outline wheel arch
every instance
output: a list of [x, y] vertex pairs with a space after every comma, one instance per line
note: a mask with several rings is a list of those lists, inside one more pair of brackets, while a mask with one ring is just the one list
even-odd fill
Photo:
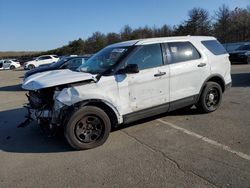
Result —
[[32, 66], [33, 67], [37, 67], [33, 64], [35, 63], [31, 63], [27, 64], [27, 67]]
[[199, 93], [199, 97], [197, 99], [197, 103], [199, 99], [202, 93], [202, 92], [206, 85], [206, 83], [210, 81], [218, 83], [221, 87], [223, 93], [225, 90], [225, 82], [222, 76], [218, 74], [212, 74], [214, 75], [210, 75], [204, 82], [201, 88]]
[[109, 116], [111, 123], [112, 127], [117, 127], [118, 124], [122, 123], [121, 117], [119, 112], [116, 107], [115, 107], [107, 101], [106, 101], [102, 99], [89, 99], [91, 100], [86, 100], [75, 103], [74, 106], [75, 107], [79, 108], [85, 106], [93, 106], [97, 107], [101, 109]]

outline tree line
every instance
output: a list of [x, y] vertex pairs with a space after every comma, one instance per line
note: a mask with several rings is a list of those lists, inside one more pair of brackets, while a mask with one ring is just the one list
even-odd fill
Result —
[[66, 45], [60, 48], [44, 52], [41, 54], [50, 54], [65, 55], [74, 54], [78, 55], [83, 54], [92, 54], [96, 52], [106, 46], [113, 43], [129, 40], [143, 38], [160, 37], [194, 35], [199, 35], [214, 36], [222, 43], [241, 42], [246, 41], [250, 41], [250, 6], [243, 8], [235, 8], [234, 10], [230, 10], [228, 6], [222, 4], [211, 16], [208, 11], [202, 8], [194, 8], [188, 12], [188, 18], [178, 25], [170, 26], [166, 24], [160, 27], [153, 26], [153, 27], [146, 26], [133, 29], [128, 25], [124, 26], [119, 33], [113, 32], [105, 34], [98, 31], [93, 33], [90, 37], [85, 40], [80, 38], [76, 40], [70, 42]]

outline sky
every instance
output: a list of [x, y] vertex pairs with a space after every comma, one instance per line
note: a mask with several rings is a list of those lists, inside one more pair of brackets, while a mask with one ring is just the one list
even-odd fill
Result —
[[250, 4], [250, 0], [122, 0], [35, 0], [0, 0], [0, 51], [40, 51], [53, 49], [66, 44], [70, 41], [80, 38], [85, 39], [89, 37], [93, 32], [98, 31], [103, 33], [114, 32], [120, 32], [123, 27], [128, 24], [133, 28], [142, 27], [146, 25], [151, 27], [156, 26], [161, 27], [164, 23], [172, 26], [182, 23], [187, 17], [188, 11], [195, 7], [205, 8], [212, 15], [222, 4], [226, 4], [231, 9], [238, 7], [246, 8]]

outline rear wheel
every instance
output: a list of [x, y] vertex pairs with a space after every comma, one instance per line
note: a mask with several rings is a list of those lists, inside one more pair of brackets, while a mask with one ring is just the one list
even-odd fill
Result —
[[30, 70], [35, 68], [35, 66], [31, 64], [29, 65], [28, 66], [29, 71]]
[[222, 99], [222, 90], [220, 85], [214, 82], [207, 82], [205, 87], [203, 90], [198, 103], [197, 105], [198, 109], [199, 109], [203, 112], [207, 113], [212, 112], [216, 110], [217, 110], [221, 103]]
[[11, 65], [10, 68], [10, 70], [14, 70], [16, 67], [13, 65]]
[[66, 122], [64, 133], [67, 140], [70, 145], [74, 148], [79, 150], [84, 149], [89, 149], [94, 148], [103, 144], [107, 139], [109, 135], [111, 128], [111, 123], [109, 118], [107, 114], [101, 109], [97, 107], [91, 106], [85, 106], [73, 112], [72, 114]]

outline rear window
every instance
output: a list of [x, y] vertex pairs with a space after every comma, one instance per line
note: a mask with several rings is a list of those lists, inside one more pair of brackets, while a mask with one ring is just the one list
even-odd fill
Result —
[[215, 55], [218, 55], [227, 54], [227, 52], [225, 48], [216, 40], [209, 40], [205, 41], [201, 41], [202, 44], [211, 52]]

